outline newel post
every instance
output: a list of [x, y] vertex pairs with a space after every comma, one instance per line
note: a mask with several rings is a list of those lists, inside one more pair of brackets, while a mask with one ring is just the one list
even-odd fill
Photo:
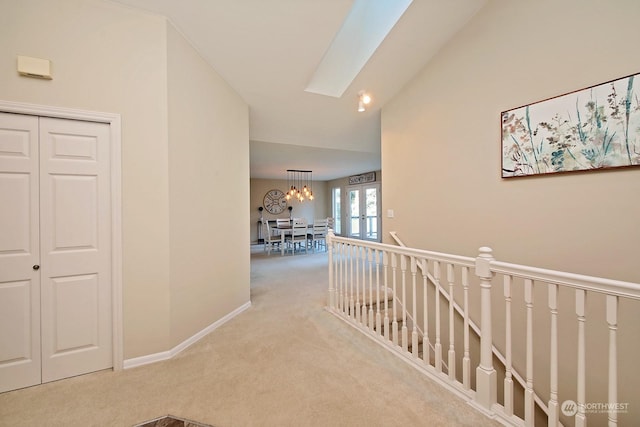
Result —
[[335, 236], [333, 229], [329, 228], [327, 234], [325, 238], [328, 251], [329, 277], [328, 302], [331, 311], [335, 311], [336, 307], [335, 288], [333, 269], [333, 239]]
[[497, 379], [496, 372], [493, 366], [492, 346], [491, 293], [492, 279], [494, 275], [490, 269], [490, 263], [494, 260], [491, 248], [485, 247], [479, 249], [480, 254], [476, 259], [475, 273], [480, 279], [481, 322], [480, 327], [481, 331], [480, 342], [480, 363], [476, 370], [476, 402], [489, 411], [497, 401]]

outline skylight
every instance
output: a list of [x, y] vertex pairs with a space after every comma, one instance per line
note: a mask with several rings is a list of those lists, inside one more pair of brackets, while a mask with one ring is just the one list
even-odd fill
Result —
[[305, 91], [340, 98], [393, 27], [412, 2], [414, 0], [355, 0], [341, 27], [314, 74]]

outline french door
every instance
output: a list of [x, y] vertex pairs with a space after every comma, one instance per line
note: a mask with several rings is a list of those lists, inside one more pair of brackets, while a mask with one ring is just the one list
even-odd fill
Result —
[[109, 124], [15, 114], [0, 113], [0, 392], [29, 386], [113, 367], [112, 338], [111, 232], [110, 129]]
[[347, 236], [351, 238], [374, 241], [381, 241], [380, 228], [381, 223], [380, 210], [381, 203], [380, 196], [380, 184], [376, 183], [347, 187], [346, 204], [348, 207]]

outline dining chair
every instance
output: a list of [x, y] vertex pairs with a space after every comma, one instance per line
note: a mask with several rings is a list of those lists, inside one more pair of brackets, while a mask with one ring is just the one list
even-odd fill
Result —
[[328, 228], [334, 229], [335, 231], [335, 219], [332, 217], [327, 217], [326, 219], [328, 223]]
[[323, 219], [315, 219], [312, 228], [308, 232], [308, 238], [310, 246], [313, 248], [314, 252], [321, 246], [324, 246], [324, 250], [327, 251], [326, 242], [326, 235], [328, 231], [328, 217]]
[[270, 255], [272, 249], [280, 246], [281, 242], [281, 238], [279, 234], [274, 234], [268, 221], [262, 218], [263, 235], [264, 243], [264, 250]]
[[307, 253], [308, 237], [307, 238], [308, 225], [307, 220], [303, 218], [299, 218], [294, 220], [292, 226], [290, 234], [286, 236], [286, 241], [291, 249], [293, 254], [295, 254], [295, 250], [297, 246], [304, 247], [305, 253]]
[[279, 218], [277, 219], [276, 220], [276, 226], [279, 228], [283, 226], [289, 226], [291, 225], [290, 220], [289, 218]]

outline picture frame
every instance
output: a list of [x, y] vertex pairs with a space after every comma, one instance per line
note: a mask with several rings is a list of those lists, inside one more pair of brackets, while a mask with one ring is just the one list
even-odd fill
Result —
[[366, 183], [371, 182], [375, 182], [376, 178], [376, 176], [375, 172], [367, 172], [369, 173], [365, 173], [357, 175], [349, 176], [348, 180], [349, 184], [349, 185], [353, 185]]
[[640, 163], [640, 74], [634, 74], [576, 91], [501, 112], [502, 153], [502, 178], [639, 166]]

